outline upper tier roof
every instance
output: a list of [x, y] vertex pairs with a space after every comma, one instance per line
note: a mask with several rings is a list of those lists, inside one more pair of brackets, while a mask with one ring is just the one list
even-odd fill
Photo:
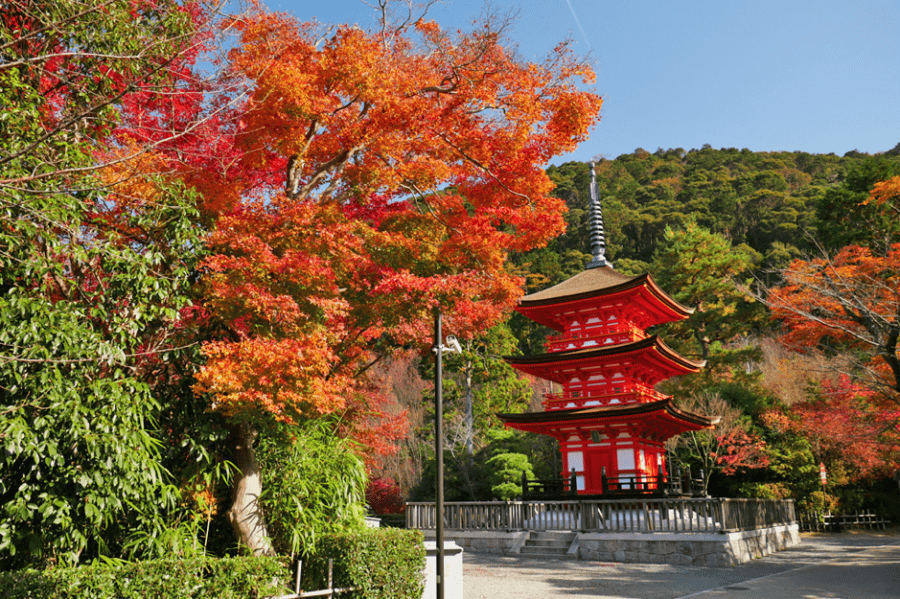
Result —
[[534, 293], [521, 297], [521, 303], [529, 305], [542, 305], [564, 299], [568, 300], [588, 296], [602, 295], [606, 290], [617, 290], [631, 288], [639, 284], [650, 275], [631, 276], [622, 274], [608, 266], [584, 270], [564, 281], [558, 284]]
[[695, 309], [683, 305], [675, 300], [659, 287], [649, 273], [632, 277], [620, 273], [608, 266], [587, 269], [552, 287], [522, 297], [516, 310], [531, 319], [557, 330], [563, 330], [566, 322], [560, 316], [562, 310], [571, 308], [575, 303], [587, 303], [596, 298], [619, 295], [634, 297], [633, 308], [638, 308], [652, 315], [655, 324], [680, 320], [691, 315]]

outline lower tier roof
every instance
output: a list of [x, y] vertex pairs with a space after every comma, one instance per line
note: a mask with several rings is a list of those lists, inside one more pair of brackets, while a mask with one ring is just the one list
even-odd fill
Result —
[[558, 438], [565, 438], [573, 428], [582, 431], [612, 431], [615, 425], [627, 424], [632, 430], [633, 436], [652, 438], [659, 442], [684, 432], [712, 428], [719, 421], [719, 417], [709, 417], [694, 414], [678, 409], [671, 398], [653, 402], [565, 409], [518, 414], [498, 414], [499, 418], [508, 426], [523, 431], [549, 435]]

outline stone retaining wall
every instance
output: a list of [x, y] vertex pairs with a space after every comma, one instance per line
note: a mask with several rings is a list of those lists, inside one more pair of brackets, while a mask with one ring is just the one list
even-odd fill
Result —
[[[798, 524], [791, 524], [749, 531], [725, 533], [578, 533], [569, 550], [569, 555], [584, 560], [631, 563], [664, 563], [679, 565], [729, 567], [797, 545], [800, 541]], [[466, 551], [503, 554], [518, 554], [528, 537], [529, 532], [492, 532], [458, 531], [445, 531], [445, 539], [454, 541]], [[424, 531], [427, 539], [434, 539], [434, 531]]]
[[583, 560], [635, 563], [665, 563], [677, 565], [728, 567], [749, 561], [799, 544], [798, 524], [741, 532], [702, 534], [667, 534], [663, 533], [625, 534], [581, 533], [577, 535], [570, 552], [575, 552]]
[[[453, 541], [465, 551], [470, 551], [482, 553], [505, 554], [517, 554], [528, 537], [528, 531], [510, 532], [484, 531], [448, 531], [444, 530], [445, 541]], [[426, 541], [434, 541], [436, 536], [434, 530], [425, 530], [424, 533]]]

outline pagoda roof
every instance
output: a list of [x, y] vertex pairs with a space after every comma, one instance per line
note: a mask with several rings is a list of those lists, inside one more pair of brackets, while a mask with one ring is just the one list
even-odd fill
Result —
[[654, 367], [660, 375], [657, 381], [673, 376], [700, 372], [706, 361], [694, 361], [682, 356], [667, 346], [657, 335], [640, 340], [626, 343], [552, 352], [529, 356], [505, 356], [505, 360], [519, 370], [543, 378], [564, 384], [570, 379], [572, 370], [589, 372], [615, 368], [636, 363]]
[[621, 274], [609, 266], [589, 268], [552, 287], [524, 296], [520, 300], [516, 310], [529, 318], [558, 330], [563, 330], [565, 325], [554, 313], [553, 307], [566, 307], [575, 302], [581, 303], [598, 298], [617, 295], [642, 296], [643, 301], [634, 306], [654, 314], [657, 324], [683, 319], [693, 314], [694, 309], [679, 303], [659, 287], [649, 273], [633, 276]]
[[637, 423], [643, 431], [666, 431], [667, 438], [687, 431], [711, 428], [721, 420], [718, 416], [710, 417], [693, 414], [679, 409], [670, 398], [652, 402], [576, 408], [517, 414], [497, 414], [507, 426], [528, 432], [551, 434], [562, 427], [569, 428], [571, 424], [587, 430], [602, 430], [609, 424], [628, 422]]

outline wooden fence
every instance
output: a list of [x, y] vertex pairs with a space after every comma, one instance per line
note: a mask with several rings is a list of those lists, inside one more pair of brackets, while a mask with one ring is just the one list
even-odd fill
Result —
[[333, 588], [333, 559], [328, 559], [327, 582], [326, 589], [301, 592], [302, 561], [298, 560], [295, 584], [295, 593], [268, 598], [270, 599], [303, 599], [315, 597], [331, 597], [341, 594], [359, 590], [359, 587], [341, 588]]
[[[696, 498], [678, 499], [646, 499], [482, 502], [453, 502], [444, 504], [444, 529], [449, 530], [483, 531], [574, 530], [586, 532], [726, 532], [755, 529], [796, 522], [793, 500], [775, 500]], [[437, 528], [434, 503], [407, 503], [407, 528], [427, 530]]]
[[842, 514], [820, 513], [816, 511], [800, 513], [799, 518], [800, 530], [808, 532], [834, 532], [851, 529], [885, 530], [890, 521], [884, 519], [873, 512], [858, 512], [851, 514]]

